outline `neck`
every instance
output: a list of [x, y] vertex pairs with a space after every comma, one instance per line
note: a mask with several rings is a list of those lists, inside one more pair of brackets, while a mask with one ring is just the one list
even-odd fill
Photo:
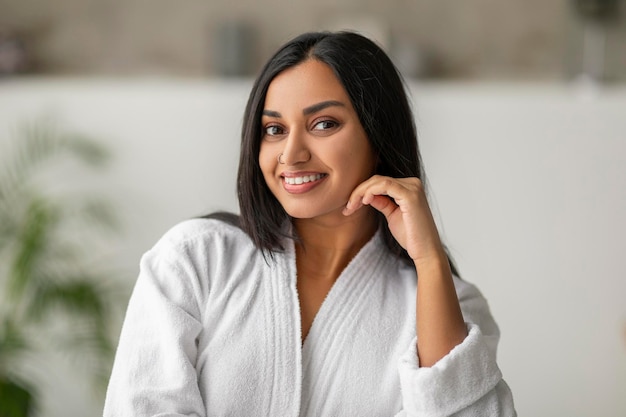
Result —
[[326, 221], [319, 219], [294, 219], [294, 225], [300, 240], [296, 244], [296, 262], [299, 276], [320, 280], [329, 280], [334, 282], [349, 263], [374, 234], [378, 226], [377, 217], [372, 208], [365, 207], [351, 216], [343, 218], [338, 221]]

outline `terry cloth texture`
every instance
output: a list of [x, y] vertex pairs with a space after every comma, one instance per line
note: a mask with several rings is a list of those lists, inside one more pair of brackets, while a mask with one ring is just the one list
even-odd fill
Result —
[[305, 340], [301, 341], [301, 324], [296, 279], [295, 252], [292, 241], [285, 241], [286, 250], [266, 260], [244, 232], [220, 221], [199, 219], [184, 222], [171, 229], [141, 260], [140, 271], [127, 311], [106, 398], [104, 417], [173, 416], [386, 416], [515, 416], [512, 396], [495, 361], [499, 333], [483, 295], [470, 283], [454, 278], [468, 332], [466, 339], [433, 367], [420, 369], [416, 349], [415, 319], [416, 271], [388, 252], [378, 232], [361, 250], [337, 280], [322, 305]]

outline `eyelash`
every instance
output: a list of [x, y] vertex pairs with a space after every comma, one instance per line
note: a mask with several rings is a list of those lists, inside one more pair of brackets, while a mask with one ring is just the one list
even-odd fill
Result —
[[[333, 120], [329, 119], [320, 120], [315, 122], [312, 127], [312, 130], [326, 131], [335, 128], [339, 126], [339, 123]], [[284, 134], [284, 129], [280, 126], [275, 124], [271, 124], [264, 127], [264, 136], [278, 136]], [[316, 127], [321, 124], [325, 124], [327, 128], [317, 129]], [[273, 129], [279, 130], [279, 133], [269, 133]]]
[[321, 129], [324, 130], [326, 130], [334, 128], [338, 126], [340, 124], [336, 122], [337, 121], [326, 119], [325, 120], [321, 120], [314, 123], [313, 128], [321, 124], [331, 124], [331, 126], [325, 129]]
[[[283, 128], [277, 125], [269, 125], [264, 127], [264, 135], [267, 136], [275, 136], [279, 135], [283, 133]], [[269, 133], [269, 130], [274, 128], [281, 131], [279, 132], [281, 133]]]

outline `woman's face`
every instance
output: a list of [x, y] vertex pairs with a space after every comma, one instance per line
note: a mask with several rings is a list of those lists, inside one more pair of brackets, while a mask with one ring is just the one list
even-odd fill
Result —
[[262, 118], [263, 135], [260, 148], [259, 161], [264, 178], [271, 191], [289, 215], [295, 218], [306, 219], [330, 215], [341, 216], [341, 212], [354, 188], [374, 173], [376, 159], [346, 91], [328, 65], [315, 60], [308, 60], [277, 75], [268, 87]]

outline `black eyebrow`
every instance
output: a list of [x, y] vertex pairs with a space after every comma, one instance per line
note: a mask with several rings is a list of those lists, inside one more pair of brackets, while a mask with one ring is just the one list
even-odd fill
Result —
[[330, 100], [322, 102], [321, 102], [308, 107], [303, 110], [303, 115], [309, 115], [317, 112], [329, 107], [334, 106], [338, 106], [345, 107], [345, 105], [341, 102], [334, 100]]
[[[324, 101], [310, 106], [303, 109], [303, 115], [309, 115], [317, 112], [329, 107], [336, 106], [346, 107], [342, 102], [334, 100], [327, 100], [329, 101]], [[263, 115], [276, 118], [280, 118], [283, 116], [279, 112], [271, 110], [264, 109], [261, 114]]]
[[262, 113], [263, 115], [271, 117], [278, 118], [282, 117], [282, 115], [278, 112], [270, 110], [263, 110]]

